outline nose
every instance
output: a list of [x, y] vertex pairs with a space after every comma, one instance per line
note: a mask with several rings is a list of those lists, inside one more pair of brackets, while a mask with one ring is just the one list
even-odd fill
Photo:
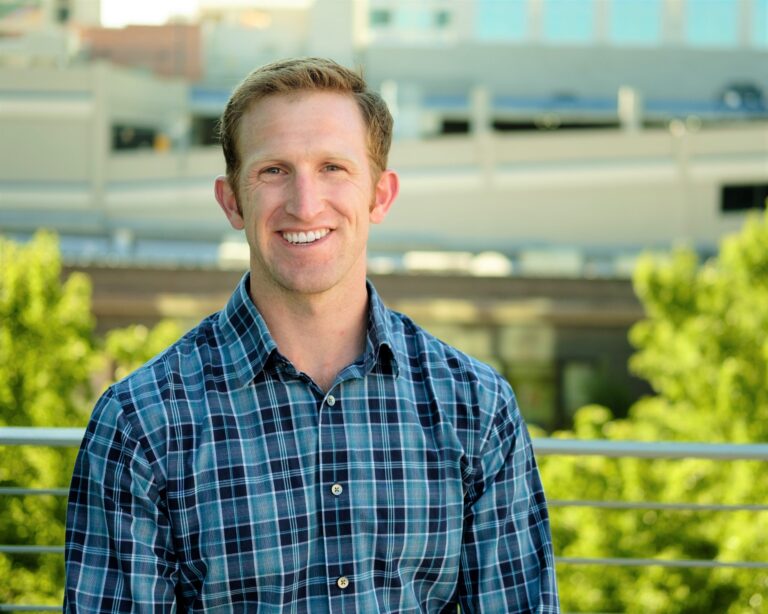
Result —
[[314, 175], [310, 173], [296, 172], [293, 176], [291, 190], [286, 203], [286, 211], [293, 216], [302, 220], [312, 220], [323, 208], [320, 188], [318, 180]]

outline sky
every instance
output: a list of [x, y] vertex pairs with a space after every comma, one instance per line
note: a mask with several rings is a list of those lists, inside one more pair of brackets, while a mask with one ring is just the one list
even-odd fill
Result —
[[[109, 27], [121, 27], [132, 24], [159, 25], [165, 23], [172, 17], [193, 18], [200, 5], [216, 6], [216, 0], [166, 0], [142, 1], [120, 0], [101, 0], [101, 17], [102, 25]], [[231, 6], [243, 5], [253, 9], [262, 6], [303, 6], [309, 4], [311, 0], [227, 0], [226, 5]]]
[[120, 27], [130, 24], [160, 25], [166, 22], [173, 16], [180, 16], [193, 17], [197, 9], [197, 0], [168, 0], [152, 2], [133, 2], [122, 0], [102, 0], [101, 7], [101, 17], [102, 25], [109, 27]]

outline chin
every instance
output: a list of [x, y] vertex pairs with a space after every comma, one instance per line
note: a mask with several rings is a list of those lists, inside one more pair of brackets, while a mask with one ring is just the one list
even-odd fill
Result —
[[314, 275], [303, 275], [299, 276], [284, 277], [280, 281], [280, 285], [285, 289], [292, 293], [309, 295], [314, 294], [321, 294], [331, 290], [339, 284], [340, 280], [325, 278]]
[[290, 294], [301, 295], [317, 295], [326, 293], [338, 288], [348, 288], [354, 285], [354, 281], [359, 277], [361, 286], [365, 284], [365, 268], [358, 270], [354, 262], [344, 262], [333, 261], [320, 263], [308, 263], [287, 262], [273, 263], [278, 266], [259, 266], [260, 278], [270, 285]]

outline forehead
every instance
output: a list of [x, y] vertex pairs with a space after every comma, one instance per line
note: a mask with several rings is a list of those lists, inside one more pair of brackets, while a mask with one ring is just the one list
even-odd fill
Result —
[[247, 156], [250, 150], [273, 144], [308, 144], [316, 141], [331, 142], [335, 141], [344, 142], [349, 146], [367, 146], [367, 132], [362, 112], [355, 98], [350, 94], [328, 91], [301, 91], [288, 94], [273, 94], [252, 103], [243, 115], [238, 132], [238, 144], [241, 152]]

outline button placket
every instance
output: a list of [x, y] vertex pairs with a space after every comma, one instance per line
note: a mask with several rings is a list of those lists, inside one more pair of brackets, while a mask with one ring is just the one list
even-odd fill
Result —
[[[319, 483], [324, 484], [321, 502], [322, 510], [324, 551], [329, 584], [333, 589], [328, 596], [334, 602], [338, 599], [345, 600], [354, 590], [349, 575], [354, 568], [353, 549], [352, 542], [350, 501], [345, 492], [345, 488], [349, 480], [349, 449], [345, 424], [345, 417], [338, 398], [332, 394], [327, 394], [321, 405], [319, 413]], [[338, 601], [339, 605], [330, 608], [335, 611], [343, 603]]]

